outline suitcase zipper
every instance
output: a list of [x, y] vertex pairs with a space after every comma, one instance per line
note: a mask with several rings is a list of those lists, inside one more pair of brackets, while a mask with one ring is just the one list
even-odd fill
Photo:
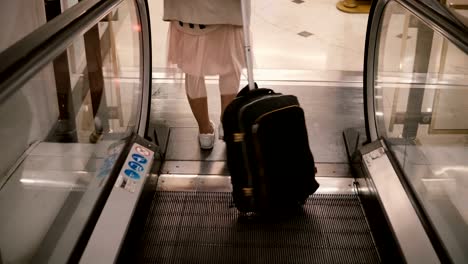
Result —
[[[251, 169], [248, 158], [246, 145], [244, 141], [245, 130], [243, 124], [241, 123], [243, 110], [247, 106], [264, 99], [265, 98], [261, 98], [251, 102], [243, 107], [242, 108], [238, 120], [240, 131], [236, 136], [238, 140], [235, 142], [242, 142], [242, 147], [244, 162], [246, 164], [247, 176], [247, 187], [243, 188], [244, 196], [247, 197], [251, 197], [250, 202], [251, 208], [255, 208], [255, 205], [253, 191], [254, 190], [253, 185], [253, 177]], [[261, 119], [270, 114], [287, 109], [295, 107], [300, 107], [297, 103], [296, 105], [292, 105], [277, 109], [271, 111], [263, 114], [256, 119], [254, 123], [256, 124], [255, 133], [258, 128], [259, 123]], [[254, 145], [256, 156], [259, 157], [260, 146], [259, 142], [257, 138], [251, 138], [256, 141], [254, 142], [255, 146]], [[263, 178], [264, 176], [264, 171], [259, 172], [259, 176]], [[264, 195], [265, 191], [262, 187], [261, 191]], [[260, 164], [259, 169], [263, 166], [264, 165]], [[276, 97], [275, 95], [270, 97]], [[277, 96], [282, 96], [281, 94]]]
[[[243, 143], [242, 144], [242, 149], [244, 161], [245, 165], [246, 163], [247, 179], [247, 187], [243, 188], [244, 196], [247, 197], [251, 197], [250, 200], [250, 206], [251, 208], [255, 208], [255, 204], [253, 190], [254, 192], [253, 181], [253, 177], [252, 172], [250, 167], [247, 153], [247, 149], [244, 141], [245, 131], [244, 127], [241, 121], [242, 119], [243, 109], [249, 105], [250, 105], [265, 98], [261, 98], [256, 100], [255, 100], [244, 106], [240, 109], [240, 112], [238, 118], [240, 133], [235, 133], [238, 135], [234, 135], [237, 140], [235, 142]], [[270, 96], [273, 97], [277, 97], [274, 95]], [[282, 95], [278, 95], [276, 96], [280, 96]]]
[[[260, 143], [258, 139], [258, 131], [259, 125], [260, 124], [256, 123], [252, 126], [252, 139], [258, 165], [257, 164], [258, 175], [259, 179], [262, 184], [259, 187], [259, 195], [266, 198], [268, 196], [267, 193], [266, 184], [265, 184], [267, 180], [265, 177], [264, 162], [261, 153], [261, 148]], [[261, 205], [265, 208], [268, 207], [268, 203]], [[261, 201], [266, 201], [269, 199], [261, 199]]]
[[301, 106], [299, 105], [291, 105], [289, 106], [288, 106], [281, 108], [273, 110], [269, 112], [263, 114], [256, 119], [254, 123], [258, 124], [262, 118], [270, 114], [280, 111], [285, 110], [290, 108], [299, 107]]

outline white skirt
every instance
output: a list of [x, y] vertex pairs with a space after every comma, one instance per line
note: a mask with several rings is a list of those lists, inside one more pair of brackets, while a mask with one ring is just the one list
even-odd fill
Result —
[[208, 25], [202, 30], [199, 25], [194, 25], [192, 29], [187, 22], [180, 26], [179, 22], [172, 21], [169, 28], [168, 45], [168, 61], [169, 65], [175, 65], [187, 74], [195, 76], [218, 75], [223, 75], [235, 72], [240, 73], [245, 66], [245, 61], [243, 47], [243, 30], [241, 26], [225, 25]]

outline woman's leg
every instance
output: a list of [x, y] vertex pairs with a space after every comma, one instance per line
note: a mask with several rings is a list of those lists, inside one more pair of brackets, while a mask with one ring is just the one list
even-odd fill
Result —
[[221, 113], [220, 118], [221, 122], [218, 128], [218, 135], [219, 139], [223, 139], [224, 135], [222, 124], [222, 120], [224, 112], [227, 106], [233, 101], [236, 96], [238, 92], [240, 81], [240, 73], [234, 72], [224, 75], [220, 76], [219, 81], [219, 86], [221, 97]]
[[203, 76], [199, 77], [186, 74], [185, 77], [185, 85], [187, 97], [193, 114], [198, 124], [200, 134], [211, 134], [214, 132], [210, 122], [208, 111], [208, 107], [206, 91], [205, 81]]
[[240, 72], [232, 71], [234, 72], [228, 73], [230, 74], [221, 75], [219, 79], [219, 86], [221, 97], [221, 120], [225, 109], [226, 109], [227, 105], [229, 105], [236, 96], [238, 92], [240, 81]]

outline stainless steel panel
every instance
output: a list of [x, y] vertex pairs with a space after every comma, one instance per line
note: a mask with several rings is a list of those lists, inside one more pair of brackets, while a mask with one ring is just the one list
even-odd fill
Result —
[[[230, 177], [215, 175], [210, 176], [190, 175], [164, 174], [159, 177], [157, 189], [159, 191], [186, 191], [191, 192], [198, 191], [221, 192], [232, 192], [232, 187]], [[319, 182], [320, 186], [316, 193], [331, 194], [350, 194], [355, 193], [354, 179], [350, 178], [332, 177], [316, 177], [317, 181]]]
[[[167, 175], [160, 175], [157, 186], [157, 191], [196, 191], [198, 184], [200, 176], [196, 175], [173, 175], [169, 174]], [[227, 177], [221, 176], [213, 176], [215, 177], [228, 179]], [[228, 182], [225, 182], [223, 186], [228, 188]], [[230, 192], [230, 189], [225, 190]]]
[[412, 204], [405, 191], [383, 147], [379, 147], [363, 156], [363, 165], [371, 176], [383, 207], [399, 245], [405, 258], [408, 263], [440, 263], [437, 255], [426, 233], [418, 216], [413, 208]]
[[165, 161], [161, 170], [162, 174], [185, 174], [206, 175], [224, 175], [228, 176], [229, 172], [225, 161]]
[[[161, 171], [163, 175], [164, 174], [181, 174], [204, 175], [223, 175], [228, 176], [230, 175], [225, 161], [207, 161], [203, 160], [197, 161], [173, 160], [169, 160], [164, 163]], [[350, 173], [348, 164], [340, 163], [316, 163], [317, 171], [316, 177], [352, 177]]]
[[[342, 130], [352, 127], [360, 128], [364, 127], [362, 90], [358, 88], [287, 85], [272, 85], [267, 87], [279, 92], [297, 96], [305, 112], [307, 126], [308, 130], [310, 147], [318, 163], [343, 163], [347, 162], [346, 152], [342, 137]], [[167, 160], [224, 160], [224, 149], [223, 142], [217, 140], [213, 152], [201, 152], [197, 140], [197, 125], [189, 106], [186, 97], [184, 87], [179, 84], [154, 84], [152, 89], [156, 92], [153, 98], [153, 105], [151, 119], [154, 126], [171, 128], [166, 156]], [[219, 124], [219, 93], [217, 85], [207, 85], [210, 118]]]
[[317, 171], [316, 177], [348, 177], [352, 178], [352, 176], [350, 172], [350, 169], [348, 164], [340, 163], [316, 163]]
[[[334, 71], [328, 70], [299, 70], [277, 69], [254, 69], [255, 81], [260, 82], [263, 84], [269, 82], [306, 82], [310, 84], [325, 82], [334, 82], [342, 84], [340, 85], [346, 84], [346, 86], [359, 85], [362, 87], [363, 75], [362, 71], [346, 71], [338, 70]], [[153, 68], [153, 74], [152, 72], [153, 79], [163, 81], [180, 81], [182, 78], [174, 79], [177, 71], [173, 69], [163, 68]], [[217, 77], [207, 76], [206, 81], [216, 81]], [[125, 77], [129, 78], [134, 77], [130, 71]], [[243, 76], [241, 82], [247, 84], [247, 79]]]
[[172, 128], [170, 132], [169, 140], [167, 148], [166, 156], [166, 160], [189, 160], [195, 161], [199, 160], [210, 161], [220, 161], [225, 160], [225, 143], [217, 138], [213, 150], [201, 150], [199, 146], [198, 137], [198, 128]]
[[[124, 238], [127, 232], [128, 225], [133, 215], [135, 208], [143, 189], [144, 184], [148, 178], [153, 162], [154, 152], [142, 145], [134, 143], [120, 172], [117, 180], [97, 223], [81, 257], [80, 263], [114, 263], [117, 257]], [[129, 169], [133, 171], [133, 175], [128, 173]], [[138, 168], [136, 168], [131, 164], [137, 164]]]
[[320, 185], [319, 189], [315, 192], [318, 194], [351, 194], [356, 193], [355, 185], [354, 183], [354, 179], [352, 178], [345, 178], [325, 177], [318, 177], [316, 178]]

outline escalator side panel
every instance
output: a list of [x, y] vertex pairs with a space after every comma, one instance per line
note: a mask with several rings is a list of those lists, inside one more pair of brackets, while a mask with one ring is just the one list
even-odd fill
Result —
[[413, 205], [397, 175], [391, 162], [387, 154], [387, 150], [382, 142], [377, 141], [363, 147], [360, 151], [362, 158], [361, 165], [366, 175], [370, 175], [367, 181], [372, 184], [366, 185], [371, 188], [367, 190], [361, 190], [361, 192], [369, 191], [378, 199], [387, 219], [393, 234], [400, 248], [404, 258], [409, 263], [440, 263], [438, 256], [423, 226], [419, 217], [413, 207]]

